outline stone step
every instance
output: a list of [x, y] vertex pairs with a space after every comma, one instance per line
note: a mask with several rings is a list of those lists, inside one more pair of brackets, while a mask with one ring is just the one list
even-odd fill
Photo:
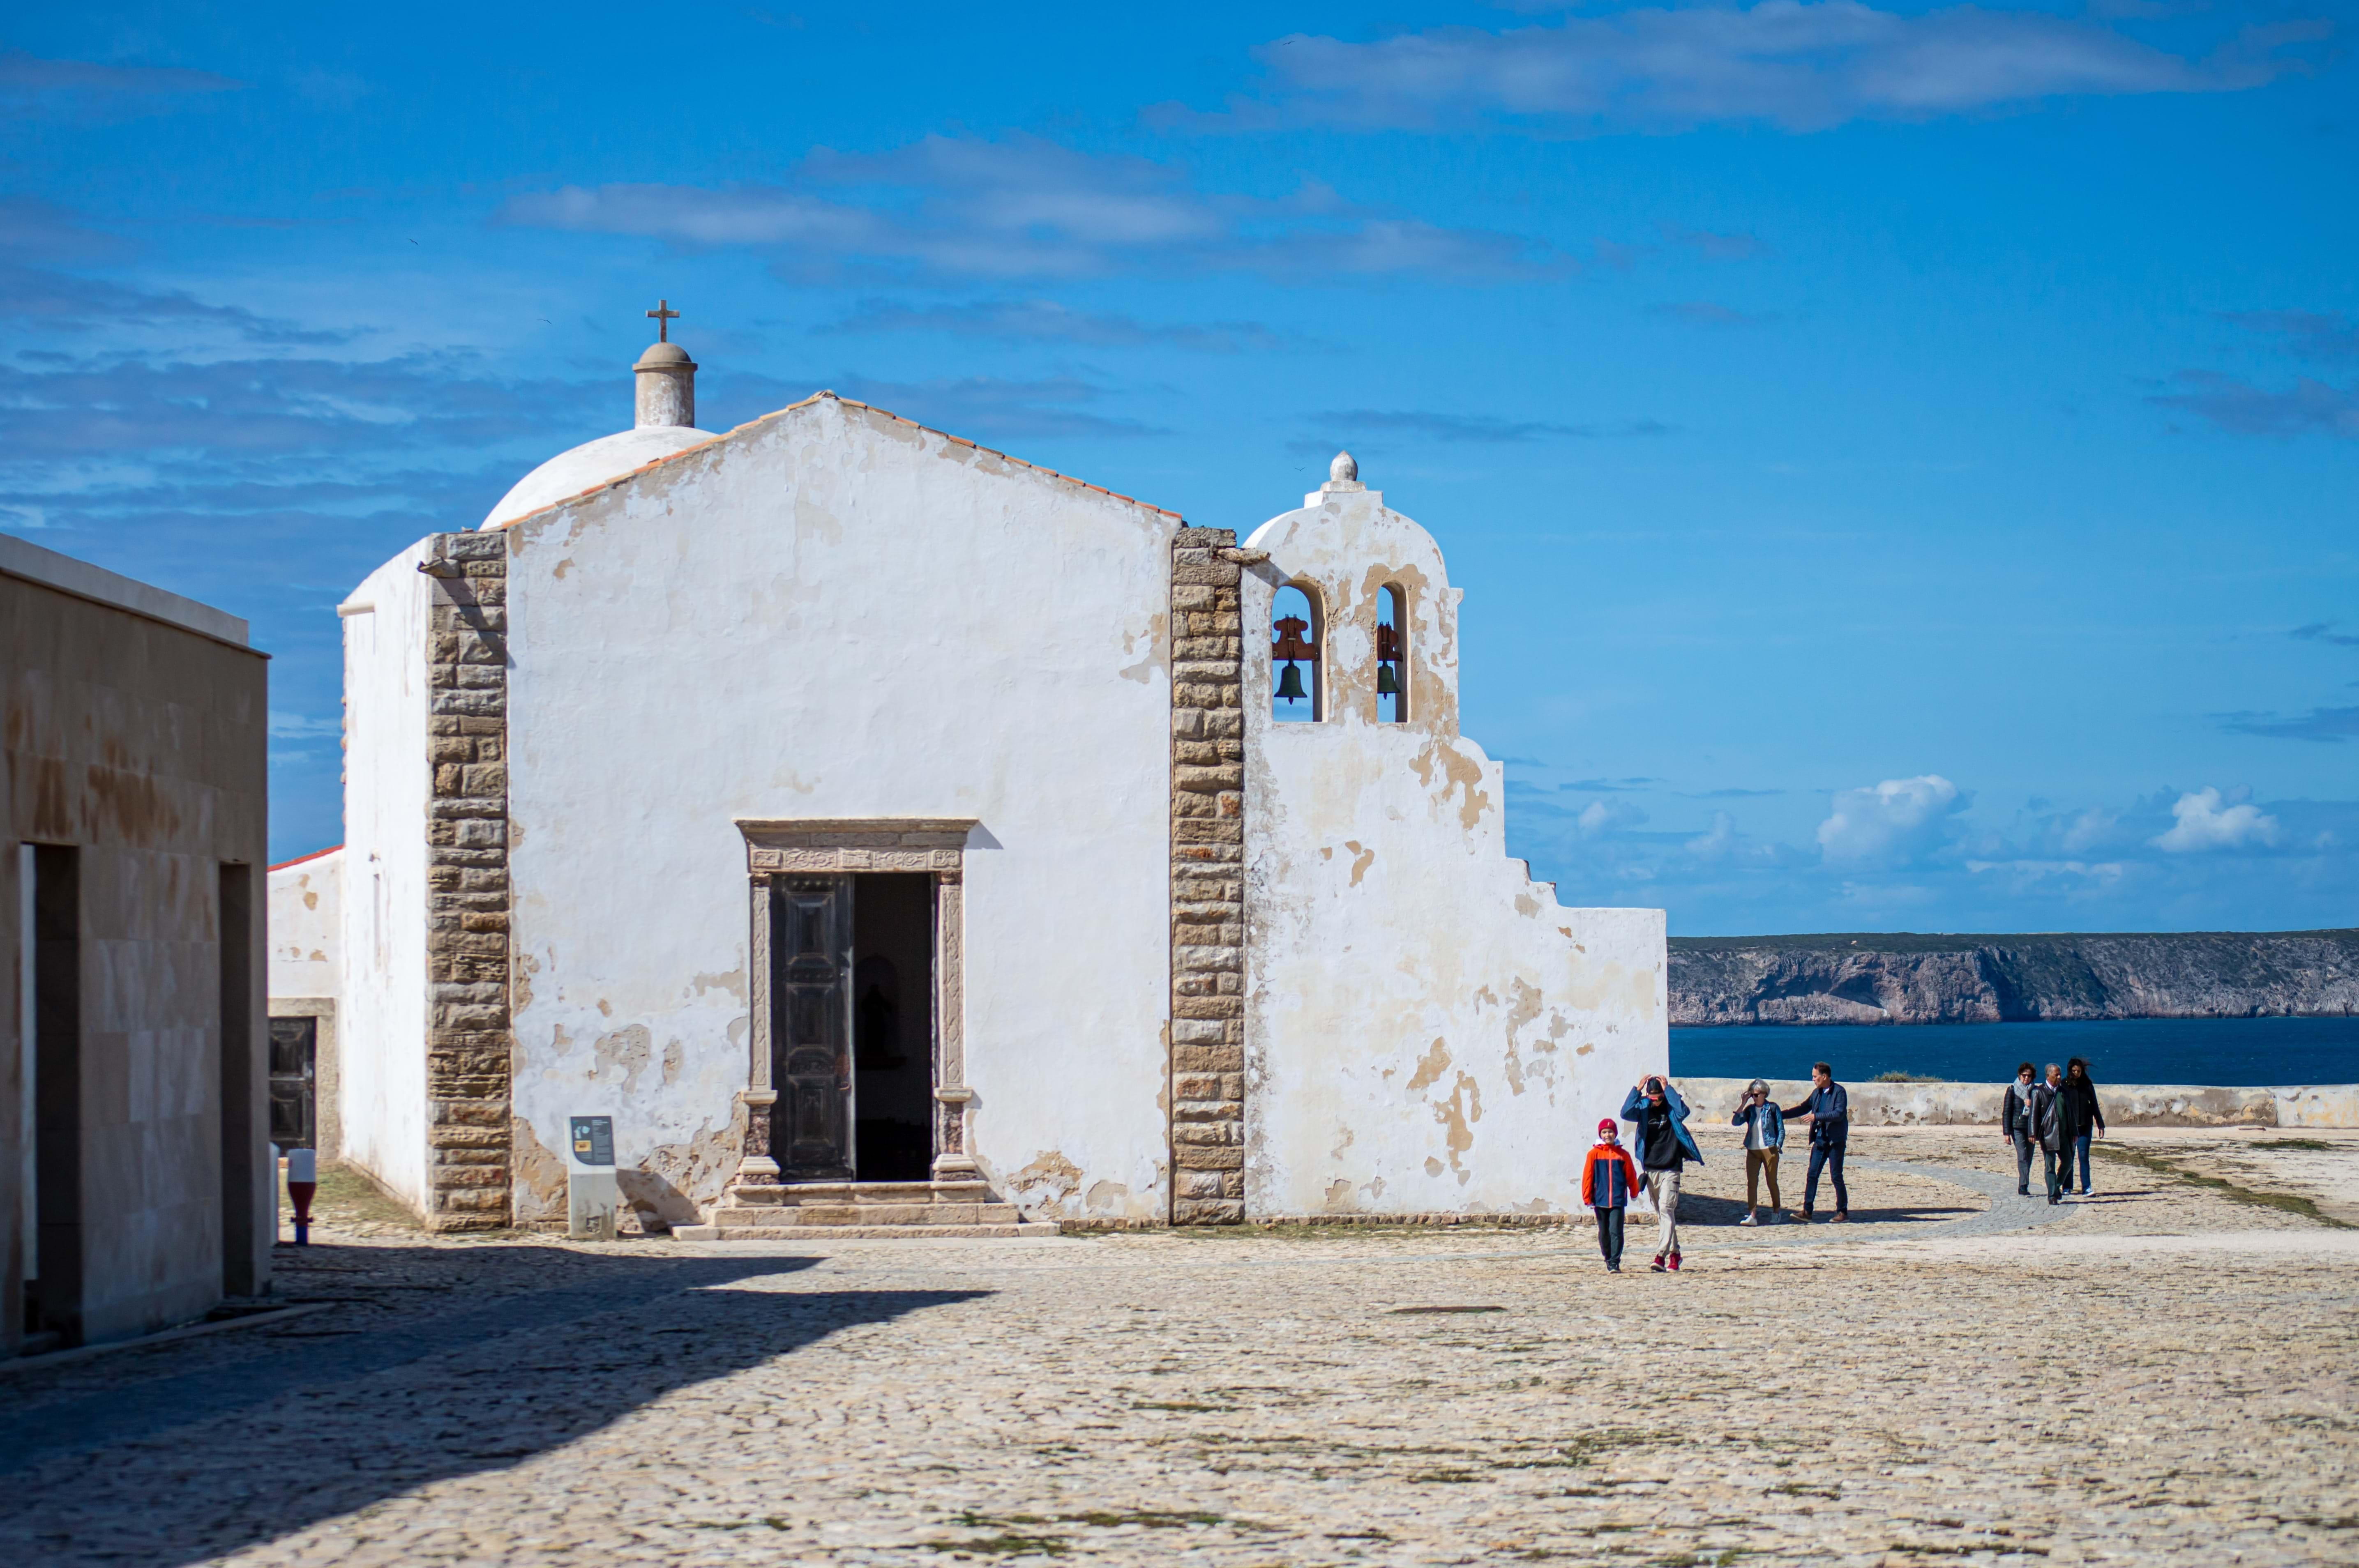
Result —
[[810, 1204], [772, 1206], [727, 1206], [712, 1211], [708, 1223], [719, 1228], [735, 1228], [749, 1225], [771, 1227], [813, 1228], [849, 1226], [932, 1226], [1016, 1223], [1021, 1216], [1014, 1204], [966, 1203], [921, 1203], [901, 1204], [859, 1203], [821, 1205]]
[[816, 1206], [964, 1204], [989, 1203], [990, 1195], [986, 1183], [964, 1182], [780, 1184], [734, 1187], [725, 1196], [731, 1206], [768, 1210]]
[[961, 1238], [1044, 1239], [1060, 1235], [1060, 1227], [1055, 1222], [1021, 1221], [1003, 1224], [863, 1225], [805, 1226], [798, 1225], [690, 1226], [675, 1227], [671, 1235], [682, 1241], [778, 1241], [821, 1243], [850, 1239], [932, 1239]]

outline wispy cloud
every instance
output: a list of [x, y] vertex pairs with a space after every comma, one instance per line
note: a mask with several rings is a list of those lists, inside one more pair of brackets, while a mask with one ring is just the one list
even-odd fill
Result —
[[2306, 714], [2288, 717], [2268, 712], [2241, 711], [2212, 715], [2222, 729], [2232, 732], [2275, 739], [2288, 739], [2333, 743], [2359, 738], [2359, 707], [2343, 708], [2314, 708]]
[[1772, 247], [1756, 236], [1749, 233], [1721, 233], [1706, 230], [1684, 228], [1664, 223], [1662, 232], [1667, 241], [1713, 260], [1748, 260], [1773, 254]]
[[2324, 360], [2359, 359], [2359, 322], [2347, 315], [2289, 311], [2223, 313], [2224, 319], [2248, 330], [2278, 337], [2288, 351], [2301, 357]]
[[935, 427], [967, 436], [997, 440], [1074, 437], [1141, 437], [1164, 433], [1159, 428], [1130, 418], [1092, 412], [1084, 406], [1108, 396], [1107, 389], [1071, 375], [1023, 380], [983, 376], [903, 383], [875, 381], [854, 376], [838, 379], [833, 384], [847, 395]]
[[245, 342], [321, 346], [349, 341], [355, 334], [344, 331], [305, 329], [289, 322], [266, 318], [240, 306], [204, 303], [181, 291], [157, 293], [112, 282], [36, 268], [0, 266], [0, 317], [49, 329], [81, 332], [98, 329], [219, 327]]
[[[1555, 438], [1593, 438], [1669, 434], [1672, 427], [1648, 418], [1609, 425], [1555, 423], [1450, 412], [1360, 409], [1313, 414], [1308, 418], [1330, 431], [1379, 432], [1447, 443], [1508, 444]], [[1289, 450], [1332, 450], [1333, 442], [1317, 439], [1289, 443]]]
[[2173, 378], [2180, 391], [2149, 395], [2149, 403], [2194, 415], [2232, 434], [2281, 437], [2321, 434], [2359, 438], [2359, 386], [2338, 387], [2312, 378], [2302, 377], [2288, 391], [2271, 391], [2239, 378], [2211, 371], [2185, 370]]
[[1861, 119], [1919, 119], [2060, 97], [2233, 92], [2256, 87], [2311, 65], [2315, 45], [2333, 31], [2324, 20], [2246, 27], [2209, 55], [2195, 59], [2161, 50], [2112, 27], [2031, 11], [1995, 11], [1967, 4], [1920, 13], [1878, 9], [1854, 0], [1765, 0], [1749, 7], [1641, 8], [1500, 31], [1451, 26], [1363, 43], [1296, 34], [1255, 51], [1268, 78], [1259, 97], [1235, 98], [1217, 115], [1166, 107], [1154, 116], [1165, 124], [1203, 130], [1253, 130], [1316, 124], [1369, 130], [1497, 123], [1547, 131], [1616, 128], [1669, 129], [1716, 122], [1755, 122], [1806, 132]]
[[105, 117], [163, 108], [173, 99], [241, 90], [246, 83], [205, 70], [120, 65], [36, 56], [20, 49], [0, 49], [0, 111], [13, 117], [54, 118]]
[[1558, 787], [1561, 791], [1606, 793], [1640, 790], [1663, 784], [1663, 780], [1644, 776], [1634, 776], [1617, 779], [1595, 778], [1560, 784]]
[[1204, 352], [1223, 353], [1274, 350], [1293, 341], [1268, 327], [1250, 321], [1225, 321], [1204, 324], [1155, 324], [1117, 313], [1079, 311], [1049, 299], [980, 300], [958, 304], [911, 306], [872, 297], [860, 302], [840, 321], [821, 330], [824, 333], [851, 335], [900, 331], [930, 332], [1006, 341], [1059, 341], [1094, 347], [1168, 346]]
[[1288, 277], [1418, 276], [1477, 281], [1552, 276], [1572, 270], [1571, 259], [1538, 239], [1481, 230], [1445, 228], [1353, 203], [1314, 181], [1277, 199], [1197, 190], [1179, 168], [1133, 157], [1088, 155], [1027, 135], [998, 140], [931, 136], [886, 154], [849, 155], [817, 148], [780, 183], [710, 187], [649, 184], [573, 187], [513, 198], [498, 215], [507, 224], [657, 238], [690, 247], [739, 246], [776, 253], [784, 266], [802, 273], [885, 268], [976, 278], [1082, 277], [1141, 272], [1246, 271]]
[[2288, 634], [2293, 640], [2319, 642], [2336, 646], [2359, 647], [2359, 634], [2342, 633], [2332, 630], [2340, 622], [2313, 622], [2293, 629]]
[[1650, 313], [1708, 327], [1731, 328], [1746, 328], [1767, 324], [1779, 319], [1776, 315], [1746, 313], [1709, 301], [1661, 302], [1649, 308]]

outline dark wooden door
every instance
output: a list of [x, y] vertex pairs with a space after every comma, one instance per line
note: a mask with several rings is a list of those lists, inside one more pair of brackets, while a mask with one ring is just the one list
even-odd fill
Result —
[[851, 1181], [853, 1170], [853, 1067], [849, 1018], [853, 885], [850, 876], [786, 877], [773, 884], [772, 940], [774, 1082], [779, 1096], [773, 1111], [773, 1154], [788, 1182]]

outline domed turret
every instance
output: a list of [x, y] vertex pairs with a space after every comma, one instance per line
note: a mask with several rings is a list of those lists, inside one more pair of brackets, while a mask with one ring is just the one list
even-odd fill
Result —
[[642, 466], [714, 438], [712, 434], [695, 427], [694, 375], [698, 366], [681, 346], [668, 341], [668, 322], [678, 316], [661, 300], [647, 315], [658, 320], [659, 342], [649, 346], [635, 365], [635, 427], [572, 448], [537, 467], [516, 484], [489, 513], [481, 527], [495, 528], [615, 479]]

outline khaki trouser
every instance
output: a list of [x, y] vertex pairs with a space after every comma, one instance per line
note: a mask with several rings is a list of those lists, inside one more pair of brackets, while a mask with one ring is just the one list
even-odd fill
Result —
[[1677, 1224], [1677, 1215], [1682, 1172], [1676, 1170], [1652, 1170], [1643, 1173], [1645, 1189], [1658, 1213], [1658, 1254], [1674, 1254], [1680, 1251]]
[[1747, 1209], [1759, 1207], [1758, 1190], [1762, 1177], [1766, 1174], [1770, 1198], [1769, 1206], [1773, 1209], [1782, 1208], [1778, 1182], [1779, 1150], [1746, 1150]]

